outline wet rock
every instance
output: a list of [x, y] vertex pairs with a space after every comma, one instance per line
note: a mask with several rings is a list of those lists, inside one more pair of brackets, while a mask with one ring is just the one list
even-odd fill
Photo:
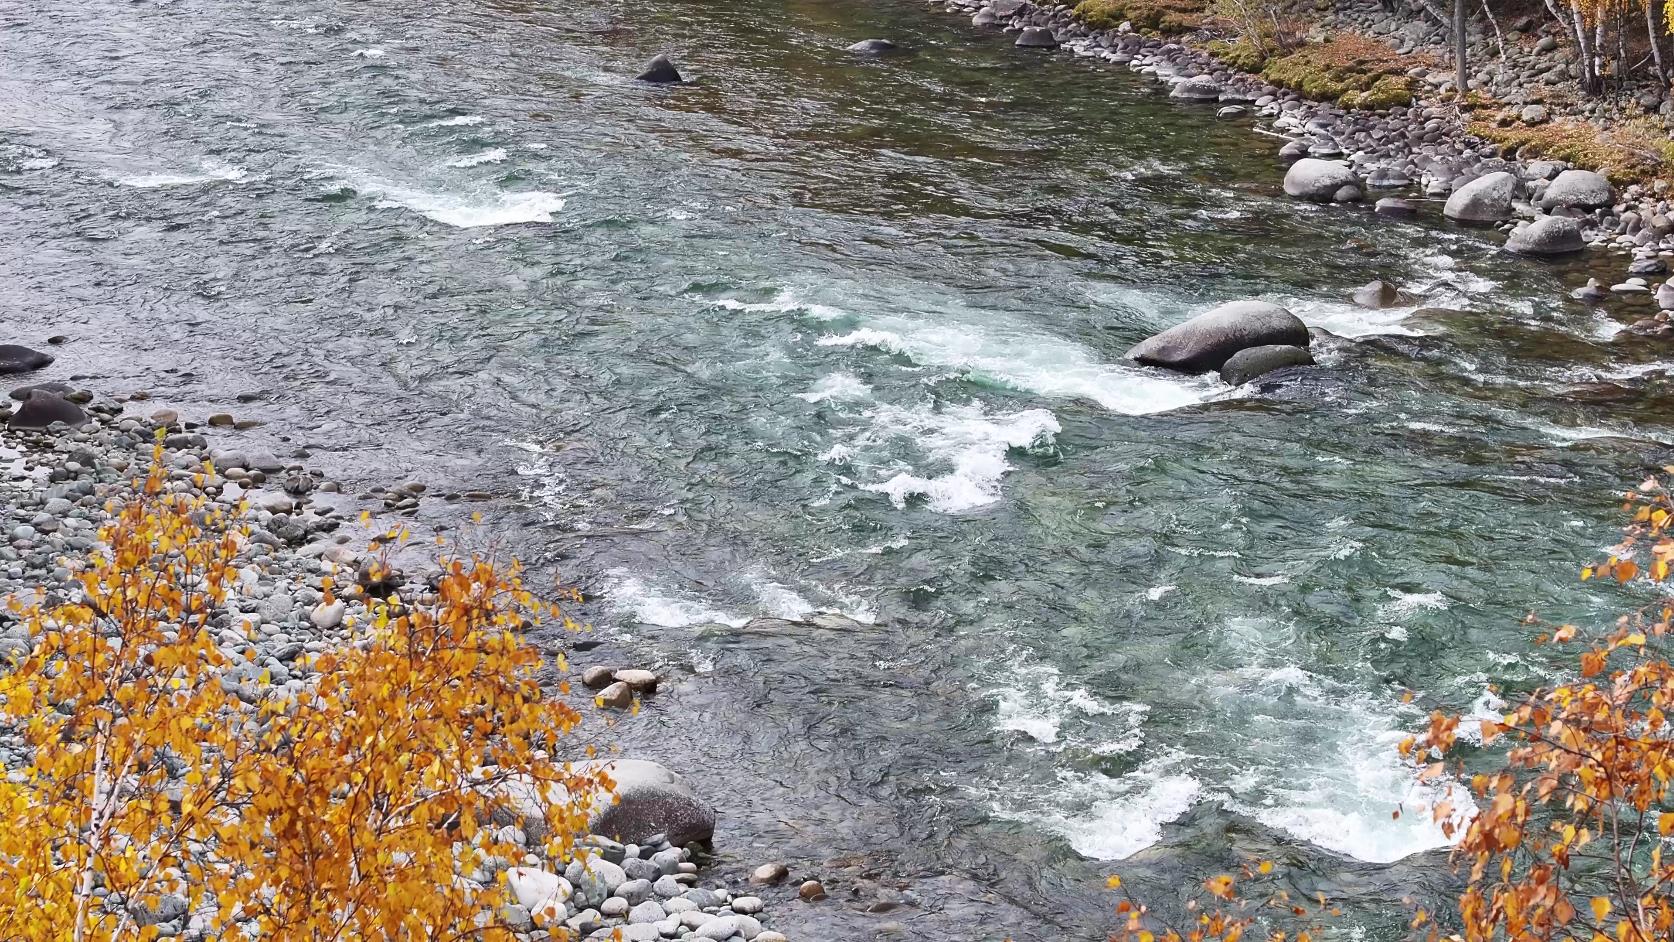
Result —
[[1243, 349], [1229, 359], [1220, 370], [1221, 379], [1230, 385], [1241, 386], [1262, 375], [1287, 367], [1314, 365], [1314, 360], [1309, 351], [1301, 347], [1285, 345], [1267, 345]]
[[1022, 30], [1014, 44], [1015, 46], [1025, 48], [1052, 49], [1058, 46], [1059, 42], [1052, 30], [1044, 27], [1032, 26]]
[[1243, 117], [1247, 112], [1246, 107], [1235, 105], [1219, 108], [1216, 113], [1216, 117], [1220, 119], [1232, 119]]
[[665, 54], [659, 54], [650, 61], [643, 72], [637, 76], [637, 81], [659, 84], [678, 84], [684, 81], [683, 77]]
[[1586, 245], [1580, 226], [1571, 218], [1555, 216], [1543, 216], [1513, 231], [1505, 244], [1506, 250], [1517, 254], [1535, 256], [1557, 256], [1581, 251]]
[[1587, 170], [1570, 169], [1562, 172], [1548, 185], [1538, 202], [1542, 209], [1574, 209], [1589, 210], [1611, 205], [1614, 201], [1614, 191], [1608, 180], [1600, 174]]
[[1674, 284], [1665, 283], [1660, 285], [1655, 293], [1655, 299], [1660, 309], [1665, 311], [1674, 310]]
[[972, 25], [978, 27], [986, 27], [995, 25], [999, 22], [999, 18], [995, 15], [992, 9], [985, 7], [977, 12], [972, 18]]
[[1659, 257], [1635, 259], [1630, 265], [1628, 271], [1630, 275], [1645, 276], [1665, 274], [1669, 270], [1666, 261]]
[[823, 884], [816, 880], [810, 880], [801, 884], [798, 889], [798, 895], [802, 900], [811, 902], [825, 899], [827, 894]]
[[652, 693], [657, 689], [659, 682], [659, 676], [651, 671], [640, 669], [629, 669], [616, 672], [615, 680], [624, 684], [636, 693]]
[[1332, 197], [1332, 202], [1343, 203], [1358, 202], [1363, 199], [1364, 194], [1360, 187], [1353, 185], [1345, 185], [1337, 190]]
[[595, 703], [602, 707], [617, 709], [625, 709], [631, 706], [633, 701], [633, 691], [627, 684], [619, 682], [612, 682], [598, 692], [595, 696]]
[[1280, 159], [1293, 162], [1308, 156], [1309, 150], [1307, 144], [1301, 141], [1292, 141], [1282, 146], [1279, 152]]
[[1399, 218], [1407, 218], [1416, 214], [1416, 210], [1412, 203], [1406, 199], [1395, 197], [1385, 197], [1379, 199], [1374, 206], [1374, 211], [1377, 215]]
[[1366, 186], [1371, 189], [1400, 189], [1410, 186], [1412, 182], [1405, 172], [1395, 168], [1381, 166], [1376, 168], [1367, 176]]
[[76, 390], [67, 384], [55, 382], [46, 382], [37, 384], [26, 385], [12, 390], [9, 395], [12, 399], [22, 401], [27, 400], [34, 391], [41, 391], [56, 394], [67, 398]]
[[1197, 102], [1217, 102], [1221, 93], [1221, 87], [1212, 80], [1205, 77], [1196, 77], [1177, 83], [1170, 92], [1171, 98]]
[[616, 668], [606, 666], [593, 666], [584, 670], [582, 674], [583, 684], [590, 689], [598, 690], [609, 686], [615, 679]]
[[1585, 285], [1570, 292], [1570, 298], [1588, 303], [1599, 303], [1608, 297], [1608, 293], [1596, 278], [1589, 278]]
[[588, 831], [624, 842], [646, 844], [651, 836], [661, 834], [673, 845], [682, 846], [711, 841], [717, 815], [713, 807], [699, 798], [680, 776], [660, 764], [644, 760], [623, 759], [604, 763], [586, 763], [589, 768], [602, 768], [614, 782], [617, 801], [594, 809]]
[[1139, 362], [1193, 373], [1219, 369], [1232, 355], [1245, 348], [1268, 345], [1308, 346], [1310, 336], [1304, 323], [1284, 308], [1263, 301], [1245, 300], [1224, 304], [1137, 344], [1126, 353], [1128, 357]]
[[1360, 182], [1352, 170], [1344, 163], [1309, 157], [1298, 160], [1289, 167], [1282, 185], [1286, 194], [1293, 197], [1318, 202], [1332, 202], [1344, 187], [1354, 187], [1358, 191]]
[[76, 427], [87, 421], [86, 415], [77, 405], [54, 393], [38, 390], [31, 393], [13, 413], [8, 422], [8, 427], [16, 429], [44, 429], [58, 421]]
[[750, 877], [750, 882], [757, 885], [773, 885], [781, 882], [788, 877], [789, 871], [784, 864], [775, 862], [763, 864], [754, 869]]
[[1455, 190], [1449, 197], [1443, 209], [1444, 215], [1454, 220], [1474, 222], [1498, 222], [1512, 217], [1512, 202], [1516, 195], [1518, 184], [1517, 176], [1501, 170], [1475, 179]]
[[45, 367], [55, 361], [53, 356], [23, 346], [8, 344], [0, 344], [0, 374], [9, 374], [33, 371]]
[[1400, 306], [1402, 299], [1397, 287], [1381, 280], [1376, 280], [1356, 289], [1351, 296], [1354, 303], [1364, 308], [1378, 310]]
[[865, 55], [879, 55], [895, 51], [899, 48], [895, 43], [887, 39], [866, 39], [846, 47], [846, 51], [853, 53]]

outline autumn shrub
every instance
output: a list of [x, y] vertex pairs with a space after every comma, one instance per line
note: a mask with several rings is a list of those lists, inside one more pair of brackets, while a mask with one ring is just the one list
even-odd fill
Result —
[[1114, 30], [1127, 21], [1133, 30], [1164, 34], [1177, 34], [1194, 30], [1202, 24], [1207, 5], [1205, 0], [1083, 0], [1074, 9], [1074, 15], [1089, 27], [1097, 29]]
[[1269, 60], [1262, 71], [1263, 77], [1273, 84], [1295, 90], [1310, 98], [1336, 102], [1344, 107], [1374, 109], [1410, 104], [1416, 91], [1413, 81], [1405, 73], [1418, 62], [1411, 56], [1402, 57], [1385, 44], [1363, 36], [1344, 33]]
[[1474, 120], [1466, 128], [1473, 134], [1497, 146], [1503, 154], [1528, 158], [1541, 157], [1570, 162], [1579, 167], [1603, 173], [1617, 183], [1631, 183], [1667, 177], [1674, 168], [1674, 144], [1662, 130], [1642, 119], [1617, 121], [1604, 129], [1576, 120], [1561, 120], [1538, 126], [1517, 125], [1502, 127], [1490, 120]]
[[[221, 619], [236, 591], [244, 539], [238, 513], [168, 489], [159, 451], [150, 476], [115, 511], [89, 558], [79, 563], [80, 597], [60, 604], [17, 604], [13, 613], [35, 640], [0, 678], [0, 724], [23, 738], [28, 759], [0, 787], [0, 940], [107, 940], [151, 937], [165, 921], [214, 937], [349, 942], [511, 938], [502, 913], [510, 893], [497, 873], [531, 851], [514, 838], [544, 832], [535, 850], [547, 860], [562, 859], [585, 828], [588, 807], [604, 781], [575, 774], [549, 755], [580, 717], [535, 682], [540, 656], [520, 638], [519, 626], [547, 611], [521, 586], [517, 571], [477, 559], [443, 558], [441, 573], [425, 597], [373, 599], [355, 644], [294, 659], [291, 685], [239, 685], [240, 663], [256, 653], [230, 643]], [[534, 787], [546, 798], [536, 810], [509, 807], [508, 789]]]

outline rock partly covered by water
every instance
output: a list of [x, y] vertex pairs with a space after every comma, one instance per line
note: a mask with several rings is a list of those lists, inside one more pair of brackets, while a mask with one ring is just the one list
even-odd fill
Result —
[[1136, 345], [1128, 351], [1127, 356], [1141, 363], [1195, 373], [1218, 370], [1237, 352], [1252, 347], [1272, 345], [1307, 347], [1311, 338], [1306, 325], [1292, 313], [1278, 305], [1256, 300], [1242, 300], [1224, 304], [1164, 331]]
[[1579, 224], [1567, 217], [1551, 216], [1542, 216], [1512, 232], [1505, 246], [1508, 251], [1519, 254], [1537, 256], [1556, 256], [1579, 252], [1587, 246]]
[[79, 406], [58, 393], [42, 389], [31, 390], [24, 402], [13, 412], [8, 422], [9, 427], [16, 429], [45, 429], [57, 422], [77, 427], [86, 421], [86, 415]]
[[1515, 175], [1506, 171], [1497, 171], [1472, 180], [1453, 192], [1446, 201], [1443, 211], [1448, 218], [1471, 222], [1497, 222], [1511, 218], [1513, 201], [1517, 194], [1519, 182]]
[[1021, 31], [1014, 45], [1025, 48], [1049, 49], [1056, 48], [1060, 43], [1051, 29], [1031, 26]]
[[849, 52], [864, 55], [879, 55], [895, 51], [899, 48], [893, 41], [886, 39], [867, 39], [855, 43], [845, 48]]
[[1318, 202], [1346, 201], [1341, 194], [1346, 189], [1356, 190], [1353, 199], [1358, 199], [1361, 181], [1346, 163], [1316, 158], [1303, 158], [1292, 164], [1285, 175], [1283, 187], [1286, 194], [1293, 197]]
[[659, 54], [650, 61], [642, 73], [637, 76], [637, 81], [659, 84], [678, 84], [684, 81], [682, 75], [665, 54]]
[[0, 374], [12, 374], [40, 369], [54, 362], [54, 356], [26, 347], [12, 344], [0, 344]]
[[1313, 365], [1315, 361], [1309, 351], [1299, 346], [1283, 345], [1265, 345], [1243, 349], [1234, 355], [1220, 368], [1220, 376], [1224, 382], [1234, 386], [1241, 386], [1256, 378], [1271, 372], [1289, 367]]

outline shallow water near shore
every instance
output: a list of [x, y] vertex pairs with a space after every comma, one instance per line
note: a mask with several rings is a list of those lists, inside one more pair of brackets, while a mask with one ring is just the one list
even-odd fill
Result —
[[[670, 665], [671, 688], [604, 735], [686, 773], [722, 808], [722, 867], [786, 858], [856, 896], [774, 910], [793, 938], [1101, 939], [1114, 917], [1101, 878], [1114, 869], [1167, 903], [1198, 876], [1248, 856], [1278, 859], [1297, 889], [1338, 897], [1365, 939], [1397, 936], [1403, 897], [1443, 893], [1442, 836], [1393, 750], [1431, 704], [1469, 710], [1490, 683], [1524, 687], [1551, 675], [1519, 619], [1604, 617], [1621, 601], [1573, 576], [1614, 533], [1614, 494], [1667, 454], [1670, 355], [1562, 297], [1583, 272], [1503, 256], [1497, 233], [1379, 221], [1363, 210], [1297, 204], [1279, 194], [1275, 144], [1122, 70], [1027, 51], [919, 4], [642, 3], [558, 8], [529, 3], [73, 3], [0, 6], [0, 302], [10, 343], [70, 335], [53, 371], [114, 393], [143, 388], [193, 414], [236, 406], [352, 480], [496, 491], [497, 537], [580, 586], [609, 654]], [[1131, 366], [1121, 355], [1136, 340], [1223, 300], [1265, 296], [1345, 339], [1321, 348], [1322, 370], [1250, 391]], [[1367, 312], [1346, 301], [1349, 289], [1379, 276], [1423, 297], [1415, 308]], [[674, 90], [636, 85], [636, 66], [663, 49], [700, 81]], [[842, 47], [873, 35], [896, 39], [906, 54], [862, 60]]]

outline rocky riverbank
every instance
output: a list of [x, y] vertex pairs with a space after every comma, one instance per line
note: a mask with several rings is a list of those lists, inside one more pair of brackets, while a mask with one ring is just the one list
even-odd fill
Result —
[[[0, 598], [62, 602], [78, 596], [77, 562], [93, 551], [115, 508], [133, 497], [159, 443], [170, 491], [196, 495], [240, 515], [250, 529], [238, 551], [237, 593], [210, 623], [230, 667], [219, 678], [224, 689], [250, 704], [306, 693], [313, 675], [311, 655], [355, 643], [370, 620], [368, 601], [375, 597], [419, 598], [429, 590], [432, 562], [416, 549], [401, 549], [384, 514], [411, 511], [425, 488], [411, 485], [353, 496], [297, 459], [242, 444], [231, 419], [196, 423], [167, 410], [148, 409], [144, 397], [106, 398], [70, 383], [21, 384], [0, 409], [0, 491], [8, 513], [0, 539]], [[565, 930], [577, 938], [643, 940], [667, 938], [785, 942], [771, 927], [770, 899], [816, 901], [825, 895], [818, 882], [789, 883], [785, 866], [767, 863], [737, 886], [705, 876], [703, 866], [714, 832], [717, 810], [671, 771], [653, 762], [624, 759], [608, 763], [617, 799], [597, 806], [579, 851], [571, 860], [548, 859], [532, 824], [507, 820], [507, 831], [527, 852], [521, 861], [504, 860], [459, 878], [483, 884], [505, 880], [516, 901], [497, 915], [532, 942]], [[212, 913], [190, 912], [183, 896], [134, 912], [162, 937], [209, 938], [221, 935]], [[655, 688], [657, 676], [647, 671], [608, 670], [598, 706], [623, 706]], [[0, 605], [0, 657], [23, 656], [34, 644], [28, 621]], [[0, 346], [0, 375], [31, 374], [54, 363], [53, 356], [23, 347]], [[0, 766], [21, 781], [28, 753], [17, 731], [0, 728]], [[105, 906], [123, 908], [129, 902], [106, 895]], [[582, 678], [594, 687], [600, 675], [595, 669]]]
[[[1633, 184], [1619, 190], [1603, 175], [1556, 160], [1506, 157], [1500, 145], [1471, 134], [1458, 107], [1438, 99], [1378, 110], [1363, 110], [1315, 100], [1230, 66], [1196, 44], [1137, 34], [1127, 22], [1108, 30], [1087, 25], [1066, 5], [1038, 5], [1022, 0], [930, 0], [948, 12], [970, 17], [973, 25], [1015, 33], [1015, 45], [1026, 49], [1059, 50], [1120, 66], [1168, 85], [1172, 99], [1214, 109], [1223, 120], [1254, 120], [1257, 130], [1279, 136], [1278, 158], [1289, 166], [1284, 189], [1292, 196], [1326, 203], [1355, 204], [1374, 201], [1373, 211], [1392, 220], [1435, 214], [1462, 224], [1496, 229], [1505, 234], [1507, 251], [1527, 256], [1553, 257], [1608, 253], [1626, 257], [1625, 274], [1604, 284], [1595, 280], [1573, 293], [1579, 301], [1642, 306], [1644, 315], [1632, 327], [1646, 333], [1674, 333], [1668, 311], [1674, 308], [1674, 285], [1660, 279], [1674, 254], [1674, 216], [1663, 184]], [[1447, 87], [1442, 71], [1416, 64], [1408, 75], [1437, 94]], [[1541, 105], [1525, 115], [1534, 123], [1549, 121], [1556, 106]]]

